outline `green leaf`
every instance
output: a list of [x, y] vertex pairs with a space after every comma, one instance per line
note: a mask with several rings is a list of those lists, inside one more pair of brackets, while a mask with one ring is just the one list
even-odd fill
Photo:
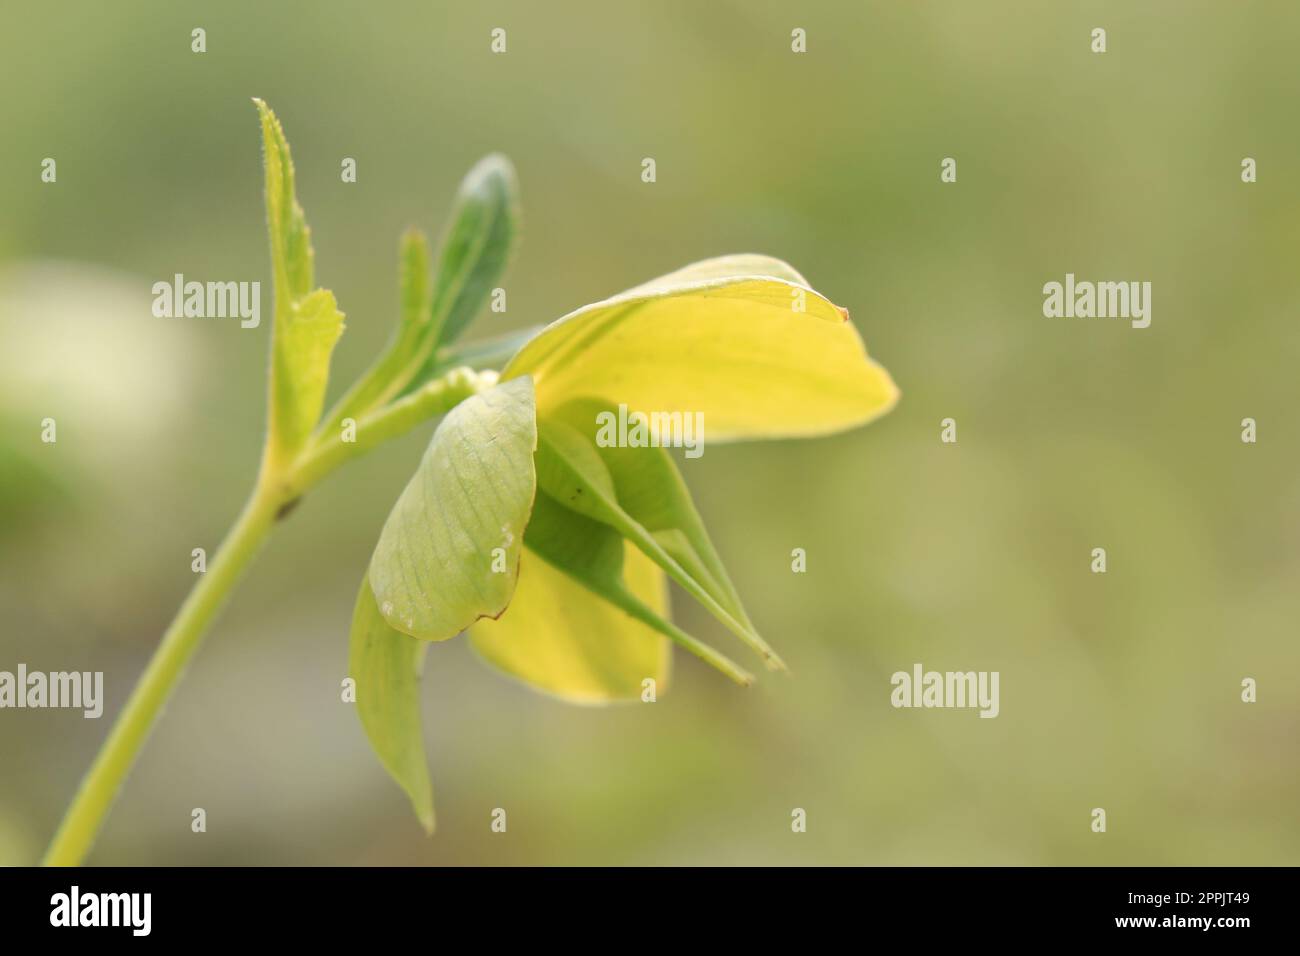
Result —
[[289, 314], [277, 329], [271, 378], [272, 396], [272, 440], [288, 456], [301, 449], [313, 431], [322, 411], [327, 388], [330, 358], [334, 347], [343, 331], [343, 317], [331, 291], [320, 289], [291, 305]]
[[268, 438], [268, 456], [273, 468], [283, 468], [305, 445], [320, 418], [328, 380], [330, 357], [343, 328], [343, 317], [330, 291], [313, 288], [313, 252], [306, 220], [295, 194], [293, 162], [280, 123], [264, 101], [255, 100], [261, 119], [266, 180], [265, 195], [274, 289], [274, 312]]
[[712, 575], [699, 573], [699, 560], [694, 573], [673, 556], [661, 541], [622, 507], [613, 478], [592, 440], [564, 422], [541, 420], [538, 430], [537, 485], [566, 508], [614, 528], [657, 564], [748, 646], [761, 656], [772, 669], [784, 669], [784, 663], [748, 623], [724, 606], [734, 600]]
[[372, 747], [387, 771], [408, 794], [413, 808], [424, 829], [431, 834], [434, 829], [434, 813], [431, 787], [423, 744], [418, 689], [423, 650], [429, 646], [391, 628], [381, 615], [368, 580], [363, 579], [354, 612], [350, 641], [349, 673], [355, 682], [357, 712]]
[[848, 314], [812, 288], [788, 264], [761, 256], [730, 256], [695, 264], [558, 319], [525, 345], [501, 373], [504, 380], [526, 373], [534, 378], [540, 417], [545, 418], [571, 400], [590, 396], [640, 412], [680, 410], [703, 414], [712, 441], [821, 435], [864, 424], [892, 409], [899, 393], [887, 371], [870, 359]]
[[[505, 157], [493, 153], [476, 164], [461, 183], [452, 212], [452, 218], [440, 248], [436, 276], [430, 289], [427, 241], [422, 234], [411, 232], [404, 237], [402, 251], [402, 311], [397, 333], [380, 358], [330, 412], [321, 430], [336, 429], [344, 417], [358, 417], [403, 395], [413, 392], [448, 368], [467, 363], [459, 360], [447, 361], [450, 343], [466, 329], [504, 272], [514, 245], [518, 226], [518, 191], [513, 167]], [[497, 367], [517, 351], [517, 346], [502, 357], [492, 357]]]
[[465, 177], [458, 192], [450, 226], [442, 242], [432, 305], [432, 347], [448, 344], [458, 338], [479, 311], [504, 272], [512, 251], [518, 230], [519, 204], [517, 180], [513, 167], [507, 158], [499, 154], [492, 154], [479, 161]]
[[[551, 565], [567, 574], [590, 591], [630, 616], [679, 644], [743, 686], [752, 683], [753, 677], [719, 652], [681, 630], [636, 597], [624, 582], [625, 546], [622, 536], [612, 528], [565, 508], [544, 492], [538, 491], [533, 512], [525, 537], [525, 545]], [[603, 635], [592, 635], [602, 642], [587, 649], [595, 656], [607, 651], [608, 639]]]
[[276, 293], [276, 310], [307, 295], [313, 288], [313, 252], [304, 214], [295, 194], [294, 170], [288, 145], [279, 121], [266, 103], [259, 99], [254, 99], [261, 118], [264, 151], [266, 207]]
[[370, 565], [369, 578], [384, 619], [400, 632], [426, 640], [450, 639], [480, 617], [497, 617], [505, 610], [515, 589], [520, 551], [536, 488], [533, 455], [537, 441], [532, 382], [525, 378], [481, 392], [457, 405], [441, 422], [418, 468], [387, 519]]
[[429, 326], [430, 280], [430, 257], [428, 239], [422, 231], [412, 228], [403, 233], [399, 255], [399, 322], [392, 339], [379, 358], [365, 374], [352, 386], [322, 423], [321, 431], [336, 431], [346, 417], [359, 418], [367, 412], [387, 403], [403, 389], [420, 357], [421, 346]]
[[[689, 491], [672, 456], [665, 448], [604, 446], [597, 444], [597, 452], [610, 473], [615, 496], [621, 508], [651, 534], [663, 549], [689, 573], [700, 580], [730, 614], [750, 630], [754, 628], [695, 507]], [[596, 429], [601, 412], [617, 416], [617, 411], [598, 401], [578, 400], [558, 409], [557, 418], [573, 426], [576, 431]]]

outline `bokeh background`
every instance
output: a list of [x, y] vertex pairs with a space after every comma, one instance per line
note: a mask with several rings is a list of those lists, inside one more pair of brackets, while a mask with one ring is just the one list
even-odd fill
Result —
[[[278, 110], [292, 144], [321, 277], [349, 315], [334, 367], [336, 390], [366, 366], [392, 329], [398, 233], [412, 222], [437, 233], [458, 178], [485, 151], [506, 151], [520, 169], [526, 221], [505, 315], [483, 315], [472, 336], [532, 325], [702, 257], [748, 250], [787, 258], [852, 316], [905, 393], [898, 409], [870, 428], [824, 440], [710, 448], [684, 472], [754, 619], [795, 671], [742, 692], [678, 651], [675, 686], [656, 703], [596, 710], [566, 707], [496, 676], [459, 639], [432, 648], [423, 697], [440, 832], [426, 840], [339, 695], [354, 591], [384, 518], [427, 443], [432, 424], [346, 469], [310, 495], [261, 556], [170, 702], [90, 859], [97, 864], [705, 864], [1293, 864], [1300, 860], [1300, 650], [1300, 433], [1295, 420], [1300, 335], [1300, 133], [1299, 8], [1286, 2], [644, 2], [110, 4], [7, 4], [0, 58], [0, 668], [104, 670], [107, 713], [97, 722], [70, 711], [0, 711], [0, 862], [35, 862], [151, 650], [191, 584], [190, 549], [215, 547], [251, 484], [261, 440], [270, 301], [255, 95]], [[920, 660], [927, 668], [1001, 671], [1001, 715], [891, 709], [889, 675]], [[264, 324], [153, 318], [149, 286], [173, 275], [264, 282]], [[1153, 324], [1043, 318], [1041, 286], [1064, 276], [1153, 282]], [[677, 615], [692, 630], [734, 649], [710, 618], [678, 594]], [[1109, 573], [1089, 573], [1091, 548], [1108, 548]], [[489, 30], [507, 28], [508, 54], [489, 53]], [[508, 809], [508, 834], [489, 833], [491, 808]], [[958, 183], [939, 183], [942, 157], [958, 158]], [[1109, 53], [1090, 53], [1092, 27], [1108, 29]], [[58, 419], [57, 445], [39, 443], [43, 417]], [[340, 183], [342, 157], [358, 159], [359, 182]], [[1245, 676], [1259, 680], [1258, 704], [1238, 700]], [[958, 444], [939, 443], [942, 418], [958, 421]], [[207, 809], [208, 833], [190, 832], [190, 808]], [[1109, 832], [1091, 833], [1089, 811], [1107, 808]], [[807, 549], [808, 573], [790, 573], [791, 548]], [[1259, 183], [1240, 182], [1244, 156], [1258, 159]], [[1239, 441], [1245, 416], [1259, 421], [1258, 444]], [[808, 53], [790, 53], [792, 28], [807, 29]], [[807, 810], [808, 833], [791, 834], [791, 808]], [[38, 179], [45, 156], [57, 158], [58, 184]], [[208, 53], [190, 53], [193, 27], [206, 28]], [[644, 156], [658, 160], [658, 182], [640, 182]]]

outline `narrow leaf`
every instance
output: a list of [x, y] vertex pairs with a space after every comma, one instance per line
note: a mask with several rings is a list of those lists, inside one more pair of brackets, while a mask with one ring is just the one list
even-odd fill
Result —
[[638, 599], [624, 583], [625, 546], [623, 537], [612, 528], [566, 509], [545, 493], [539, 490], [525, 538], [526, 547], [597, 595], [630, 616], [679, 644], [741, 685], [752, 684], [753, 677], [724, 655], [681, 630]]
[[448, 344], [458, 338], [479, 311], [504, 272], [512, 251], [518, 230], [519, 206], [517, 179], [510, 161], [500, 154], [492, 154], [479, 161], [466, 176], [458, 190], [452, 220], [441, 247], [432, 307], [432, 346]]
[[524, 530], [530, 513], [536, 485], [533, 456], [537, 441], [532, 383], [525, 377], [480, 393], [457, 405], [441, 422], [418, 468], [388, 516], [370, 565], [370, 581], [384, 619], [403, 633], [426, 640], [444, 640], [454, 636], [479, 617], [498, 617], [510, 602], [515, 586]]
[[[730, 614], [753, 631], [753, 626], [695, 507], [689, 491], [672, 456], [665, 448], [624, 446], [597, 443], [596, 450], [609, 472], [620, 507], [651, 533], [660, 546], [691, 574], [707, 584], [707, 589]], [[561, 408], [556, 416], [580, 431], [597, 429], [601, 412], [617, 417], [617, 413], [603, 403], [580, 399]]]
[[671, 555], [660, 541], [621, 506], [612, 477], [592, 441], [572, 427], [560, 421], [542, 421], [538, 430], [537, 485], [569, 510], [613, 527], [665, 571], [722, 623], [775, 669], [784, 669], [784, 663], [754, 629], [723, 606], [728, 596], [712, 577], [694, 574]]
[[330, 357], [343, 328], [343, 317], [330, 291], [314, 288], [314, 263], [309, 230], [295, 193], [294, 168], [287, 142], [278, 119], [263, 101], [255, 100], [261, 119], [266, 180], [265, 195], [274, 289], [274, 311], [268, 437], [268, 456], [274, 464], [282, 467], [302, 449], [320, 417], [328, 380]]
[[266, 208], [275, 282], [277, 311], [309, 293], [313, 287], [313, 252], [304, 214], [295, 194], [294, 169], [289, 148], [279, 121], [264, 101], [255, 99], [262, 123], [266, 187]]
[[363, 579], [354, 612], [350, 642], [349, 673], [355, 682], [357, 712], [371, 745], [384, 767], [409, 796], [413, 808], [424, 829], [431, 834], [434, 829], [433, 799], [423, 743], [418, 692], [421, 650], [429, 646], [391, 628], [380, 614], [368, 580]]
[[338, 402], [322, 425], [323, 430], [336, 431], [345, 417], [359, 418], [367, 412], [387, 403], [404, 388], [420, 358], [419, 353], [429, 325], [429, 305], [431, 296], [429, 247], [427, 238], [422, 231], [412, 228], [403, 233], [399, 255], [399, 322], [392, 339], [378, 359]]
[[[407, 234], [402, 247], [403, 276], [402, 311], [398, 332], [382, 356], [331, 411], [323, 428], [335, 428], [344, 417], [357, 417], [423, 386], [440, 372], [466, 362], [454, 361], [447, 365], [448, 345], [466, 329], [502, 276], [514, 246], [518, 225], [518, 190], [513, 168], [506, 157], [494, 154], [484, 158], [469, 171], [458, 190], [450, 222], [441, 244], [433, 286], [428, 286], [427, 242], [422, 235]], [[513, 347], [508, 354], [494, 359], [497, 368], [518, 349]]]

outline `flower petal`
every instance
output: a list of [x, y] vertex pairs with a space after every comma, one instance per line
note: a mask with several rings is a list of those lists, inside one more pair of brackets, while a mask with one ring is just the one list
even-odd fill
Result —
[[437, 428], [420, 465], [388, 516], [370, 563], [369, 578], [380, 612], [389, 625], [405, 634], [426, 640], [444, 640], [455, 636], [478, 617], [500, 615], [510, 602], [524, 532], [536, 488], [533, 458], [536, 436], [532, 387], [528, 379], [519, 379], [476, 394], [453, 409]]
[[[489, 664], [533, 687], [573, 703], [594, 704], [640, 699], [643, 679], [654, 678], [659, 693], [666, 687], [671, 659], [671, 646], [666, 638], [586, 589], [583, 585], [526, 548], [520, 562], [519, 576], [511, 606], [499, 620], [482, 619], [469, 628], [472, 645]], [[667, 617], [667, 592], [665, 575], [636, 549], [625, 544], [624, 580], [630, 593], [660, 617]]]
[[556, 320], [523, 348], [503, 371], [503, 379], [528, 374], [535, 380], [539, 417], [578, 397], [625, 404], [633, 411], [679, 411], [704, 414], [706, 440], [812, 436], [859, 426], [889, 411], [899, 394], [887, 371], [870, 359], [847, 314], [804, 283], [798, 273], [782, 262], [755, 256], [731, 256], [698, 263]]

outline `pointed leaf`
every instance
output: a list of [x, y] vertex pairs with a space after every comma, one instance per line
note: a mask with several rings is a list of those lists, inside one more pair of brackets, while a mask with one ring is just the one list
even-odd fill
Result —
[[[450, 343], [466, 329], [502, 276], [512, 251], [518, 228], [518, 189], [513, 168], [506, 157], [494, 154], [484, 158], [469, 171], [458, 191], [449, 227], [442, 241], [433, 286], [428, 286], [427, 243], [422, 235], [408, 234], [402, 249], [403, 273], [402, 316], [396, 337], [380, 358], [328, 415], [328, 428], [335, 428], [344, 417], [355, 417], [416, 390], [448, 368], [467, 363], [458, 359], [447, 365]], [[502, 364], [518, 347], [492, 360]]]
[[289, 148], [279, 121], [264, 101], [255, 99], [262, 125], [266, 187], [266, 208], [275, 282], [277, 315], [281, 308], [307, 295], [313, 288], [313, 252], [304, 214], [295, 194], [294, 169]]
[[363, 579], [354, 612], [350, 642], [349, 673], [355, 682], [357, 712], [372, 747], [387, 771], [407, 793], [417, 816], [427, 833], [434, 831], [432, 792], [423, 744], [418, 689], [421, 651], [429, 646], [391, 628], [380, 614], [368, 580]]
[[531, 380], [518, 379], [472, 396], [452, 410], [439, 426], [417, 470], [388, 516], [370, 565], [370, 580], [384, 620], [402, 632], [428, 641], [451, 638], [481, 616], [496, 617], [506, 608], [514, 591], [523, 536], [536, 488], [533, 455], [537, 441]]
[[[695, 507], [689, 491], [672, 456], [665, 448], [604, 445], [597, 443], [597, 452], [610, 474], [615, 494], [621, 508], [651, 533], [660, 546], [690, 574], [700, 580], [730, 614], [752, 631], [753, 626]], [[557, 418], [573, 426], [576, 431], [594, 434], [598, 429], [601, 412], [617, 416], [617, 412], [600, 402], [579, 399], [558, 410]]]
[[314, 257], [304, 213], [296, 198], [292, 157], [279, 121], [263, 101], [255, 100], [261, 119], [266, 180], [265, 195], [274, 289], [274, 311], [268, 437], [268, 454], [275, 464], [283, 466], [303, 448], [321, 415], [333, 348], [343, 330], [343, 317], [330, 291], [313, 288]]
[[[503, 371], [503, 379], [528, 373], [534, 378], [541, 417], [576, 397], [595, 397], [642, 412], [680, 410], [703, 414], [710, 440], [819, 435], [863, 424], [891, 409], [899, 394], [887, 372], [869, 358], [856, 330], [843, 311], [799, 280], [790, 266], [761, 257], [740, 256], [699, 263], [563, 317], [526, 344]], [[763, 270], [751, 276], [733, 274], [737, 268]]]
[[512, 251], [518, 228], [518, 185], [513, 167], [503, 155], [493, 154], [483, 159], [469, 172], [460, 186], [451, 224], [441, 246], [432, 308], [434, 345], [447, 344], [458, 338], [479, 311], [504, 272]]
[[543, 421], [538, 428], [537, 476], [538, 486], [566, 508], [612, 527], [664, 570], [723, 624], [764, 659], [770, 668], [783, 669], [784, 663], [753, 629], [723, 606], [728, 596], [715, 580], [693, 574], [671, 555], [654, 535], [624, 510], [619, 502], [614, 482], [593, 441], [562, 421]]
[[749, 685], [753, 677], [719, 652], [682, 631], [636, 597], [624, 583], [625, 546], [623, 537], [612, 528], [566, 509], [545, 493], [539, 490], [525, 538], [526, 547], [606, 601], [684, 647], [740, 684]]
[[402, 237], [399, 255], [399, 293], [400, 309], [398, 326], [392, 339], [379, 358], [332, 409], [327, 422], [322, 422], [322, 430], [335, 431], [346, 417], [358, 418], [367, 412], [387, 403], [403, 390], [420, 359], [419, 354], [429, 326], [429, 305], [431, 296], [429, 247], [427, 237], [419, 229], [409, 229]]

